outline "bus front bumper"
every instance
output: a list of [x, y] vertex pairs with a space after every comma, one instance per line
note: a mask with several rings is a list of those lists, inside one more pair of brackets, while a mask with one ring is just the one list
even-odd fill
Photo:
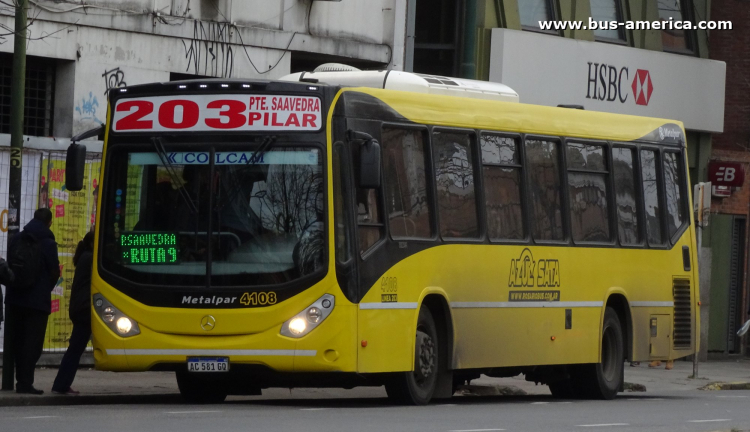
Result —
[[280, 335], [281, 323], [257, 334], [208, 336], [158, 333], [145, 326], [140, 326], [140, 334], [126, 338], [116, 335], [95, 315], [92, 321], [95, 365], [97, 370], [110, 371], [145, 371], [157, 369], [179, 369], [186, 366], [188, 358], [210, 358], [223, 357], [228, 358], [230, 365], [258, 365], [267, 367], [278, 372], [355, 372], [357, 367], [356, 326], [356, 305], [340, 304], [323, 323], [308, 334], [298, 339]]

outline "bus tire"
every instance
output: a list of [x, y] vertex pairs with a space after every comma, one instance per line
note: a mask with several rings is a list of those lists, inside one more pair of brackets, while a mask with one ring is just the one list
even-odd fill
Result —
[[439, 350], [439, 341], [436, 324], [427, 306], [422, 306], [419, 313], [416, 332], [414, 370], [395, 374], [386, 384], [386, 391], [389, 398], [398, 403], [408, 405], [427, 405], [432, 398], [436, 388], [440, 361]]
[[601, 363], [586, 365], [581, 366], [580, 384], [585, 396], [589, 398], [610, 400], [615, 398], [618, 392], [623, 387], [624, 371], [624, 340], [622, 327], [617, 314], [613, 308], [607, 307], [605, 311], [604, 321], [602, 329], [601, 356]]
[[222, 384], [205, 380], [186, 371], [178, 371], [176, 374], [177, 382], [180, 393], [185, 402], [195, 404], [208, 404], [221, 403], [226, 399], [227, 394]]

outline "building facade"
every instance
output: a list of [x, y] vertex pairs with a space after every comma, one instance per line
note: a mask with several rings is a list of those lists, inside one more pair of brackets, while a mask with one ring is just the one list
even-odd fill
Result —
[[[88, 0], [84, 2], [34, 0], [28, 13], [33, 20], [28, 29], [30, 101], [44, 107], [27, 116], [30, 135], [69, 137], [103, 123], [106, 115], [105, 93], [108, 88], [151, 82], [160, 82], [197, 77], [247, 78], [274, 79], [298, 70], [307, 70], [325, 62], [342, 61], [366, 68], [401, 67], [396, 59], [403, 58], [404, 25], [394, 25], [405, 16], [396, 17], [399, 4], [398, 0], [350, 1], [299, 0], [138, 0], [123, 2]], [[2, 74], [2, 98], [9, 91], [13, 44], [13, 34], [7, 34], [0, 41], [0, 62]], [[0, 5], [0, 26], [14, 28], [13, 8]], [[9, 100], [2, 99], [1, 133], [7, 133]]]
[[[748, 223], [750, 208], [750, 178], [746, 177], [742, 186], [725, 190], [723, 196], [713, 196], [712, 201], [711, 225], [705, 239], [713, 251], [711, 268], [710, 333], [708, 350], [722, 354], [748, 354], [747, 338], [744, 345], [734, 333], [748, 317], [748, 283]], [[710, 44], [710, 58], [727, 62], [724, 132], [713, 139], [709, 163], [740, 162], [747, 174], [750, 169], [750, 30], [745, 26], [737, 26], [732, 32], [711, 32]], [[711, 5], [711, 17], [716, 20], [731, 20], [737, 23], [743, 23], [750, 19], [750, 8], [730, 0], [712, 0]]]
[[[76, 244], [94, 222], [102, 141], [87, 141], [89, 156], [84, 192], [65, 192], [64, 183], [65, 153], [70, 137], [103, 124], [107, 114], [106, 91], [114, 87], [203, 77], [273, 79], [298, 71], [311, 70], [322, 63], [341, 62], [362, 68], [403, 69], [406, 0], [329, 1], [325, 0], [197, 0], [61, 1], [29, 0], [26, 87], [21, 225], [29, 221], [37, 207], [51, 207], [55, 216], [52, 228], [58, 242], [62, 276], [52, 293], [53, 311], [49, 321], [45, 350], [65, 350], [71, 329], [66, 308], [74, 269], [70, 260]], [[15, 9], [7, 2], [0, 4], [0, 256], [6, 256], [10, 112], [10, 96], [14, 41], [13, 30]]]

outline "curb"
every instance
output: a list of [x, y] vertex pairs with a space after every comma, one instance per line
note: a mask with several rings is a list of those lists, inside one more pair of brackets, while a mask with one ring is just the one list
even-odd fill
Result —
[[170, 403], [179, 404], [184, 402], [178, 393], [138, 395], [127, 394], [105, 395], [79, 395], [75, 396], [57, 395], [44, 395], [40, 396], [30, 395], [23, 395], [3, 396], [4, 392], [0, 394], [0, 407], [37, 406], [95, 405], [132, 404]]
[[727, 390], [750, 390], [750, 382], [735, 382], [731, 383], [721, 382], [717, 382], [715, 383], [711, 383], [699, 388], [698, 390], [710, 391]]

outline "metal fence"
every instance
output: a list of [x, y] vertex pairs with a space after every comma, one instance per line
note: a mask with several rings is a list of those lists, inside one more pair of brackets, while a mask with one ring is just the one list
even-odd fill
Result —
[[[53, 224], [51, 228], [56, 238], [61, 269], [61, 276], [52, 292], [52, 312], [49, 319], [44, 348], [46, 352], [65, 351], [73, 326], [68, 317], [67, 308], [74, 271], [72, 259], [76, 246], [86, 232], [93, 228], [95, 217], [101, 158], [100, 154], [87, 154], [86, 174], [83, 191], [73, 192], [65, 190], [65, 152], [27, 149], [23, 151], [22, 189], [20, 223], [22, 227], [32, 219], [34, 211], [38, 208], [50, 208], [53, 215]], [[0, 256], [7, 257], [8, 186], [10, 155], [9, 149], [3, 147], [0, 151], [0, 228]], [[2, 349], [3, 332], [0, 332], [0, 352]]]

